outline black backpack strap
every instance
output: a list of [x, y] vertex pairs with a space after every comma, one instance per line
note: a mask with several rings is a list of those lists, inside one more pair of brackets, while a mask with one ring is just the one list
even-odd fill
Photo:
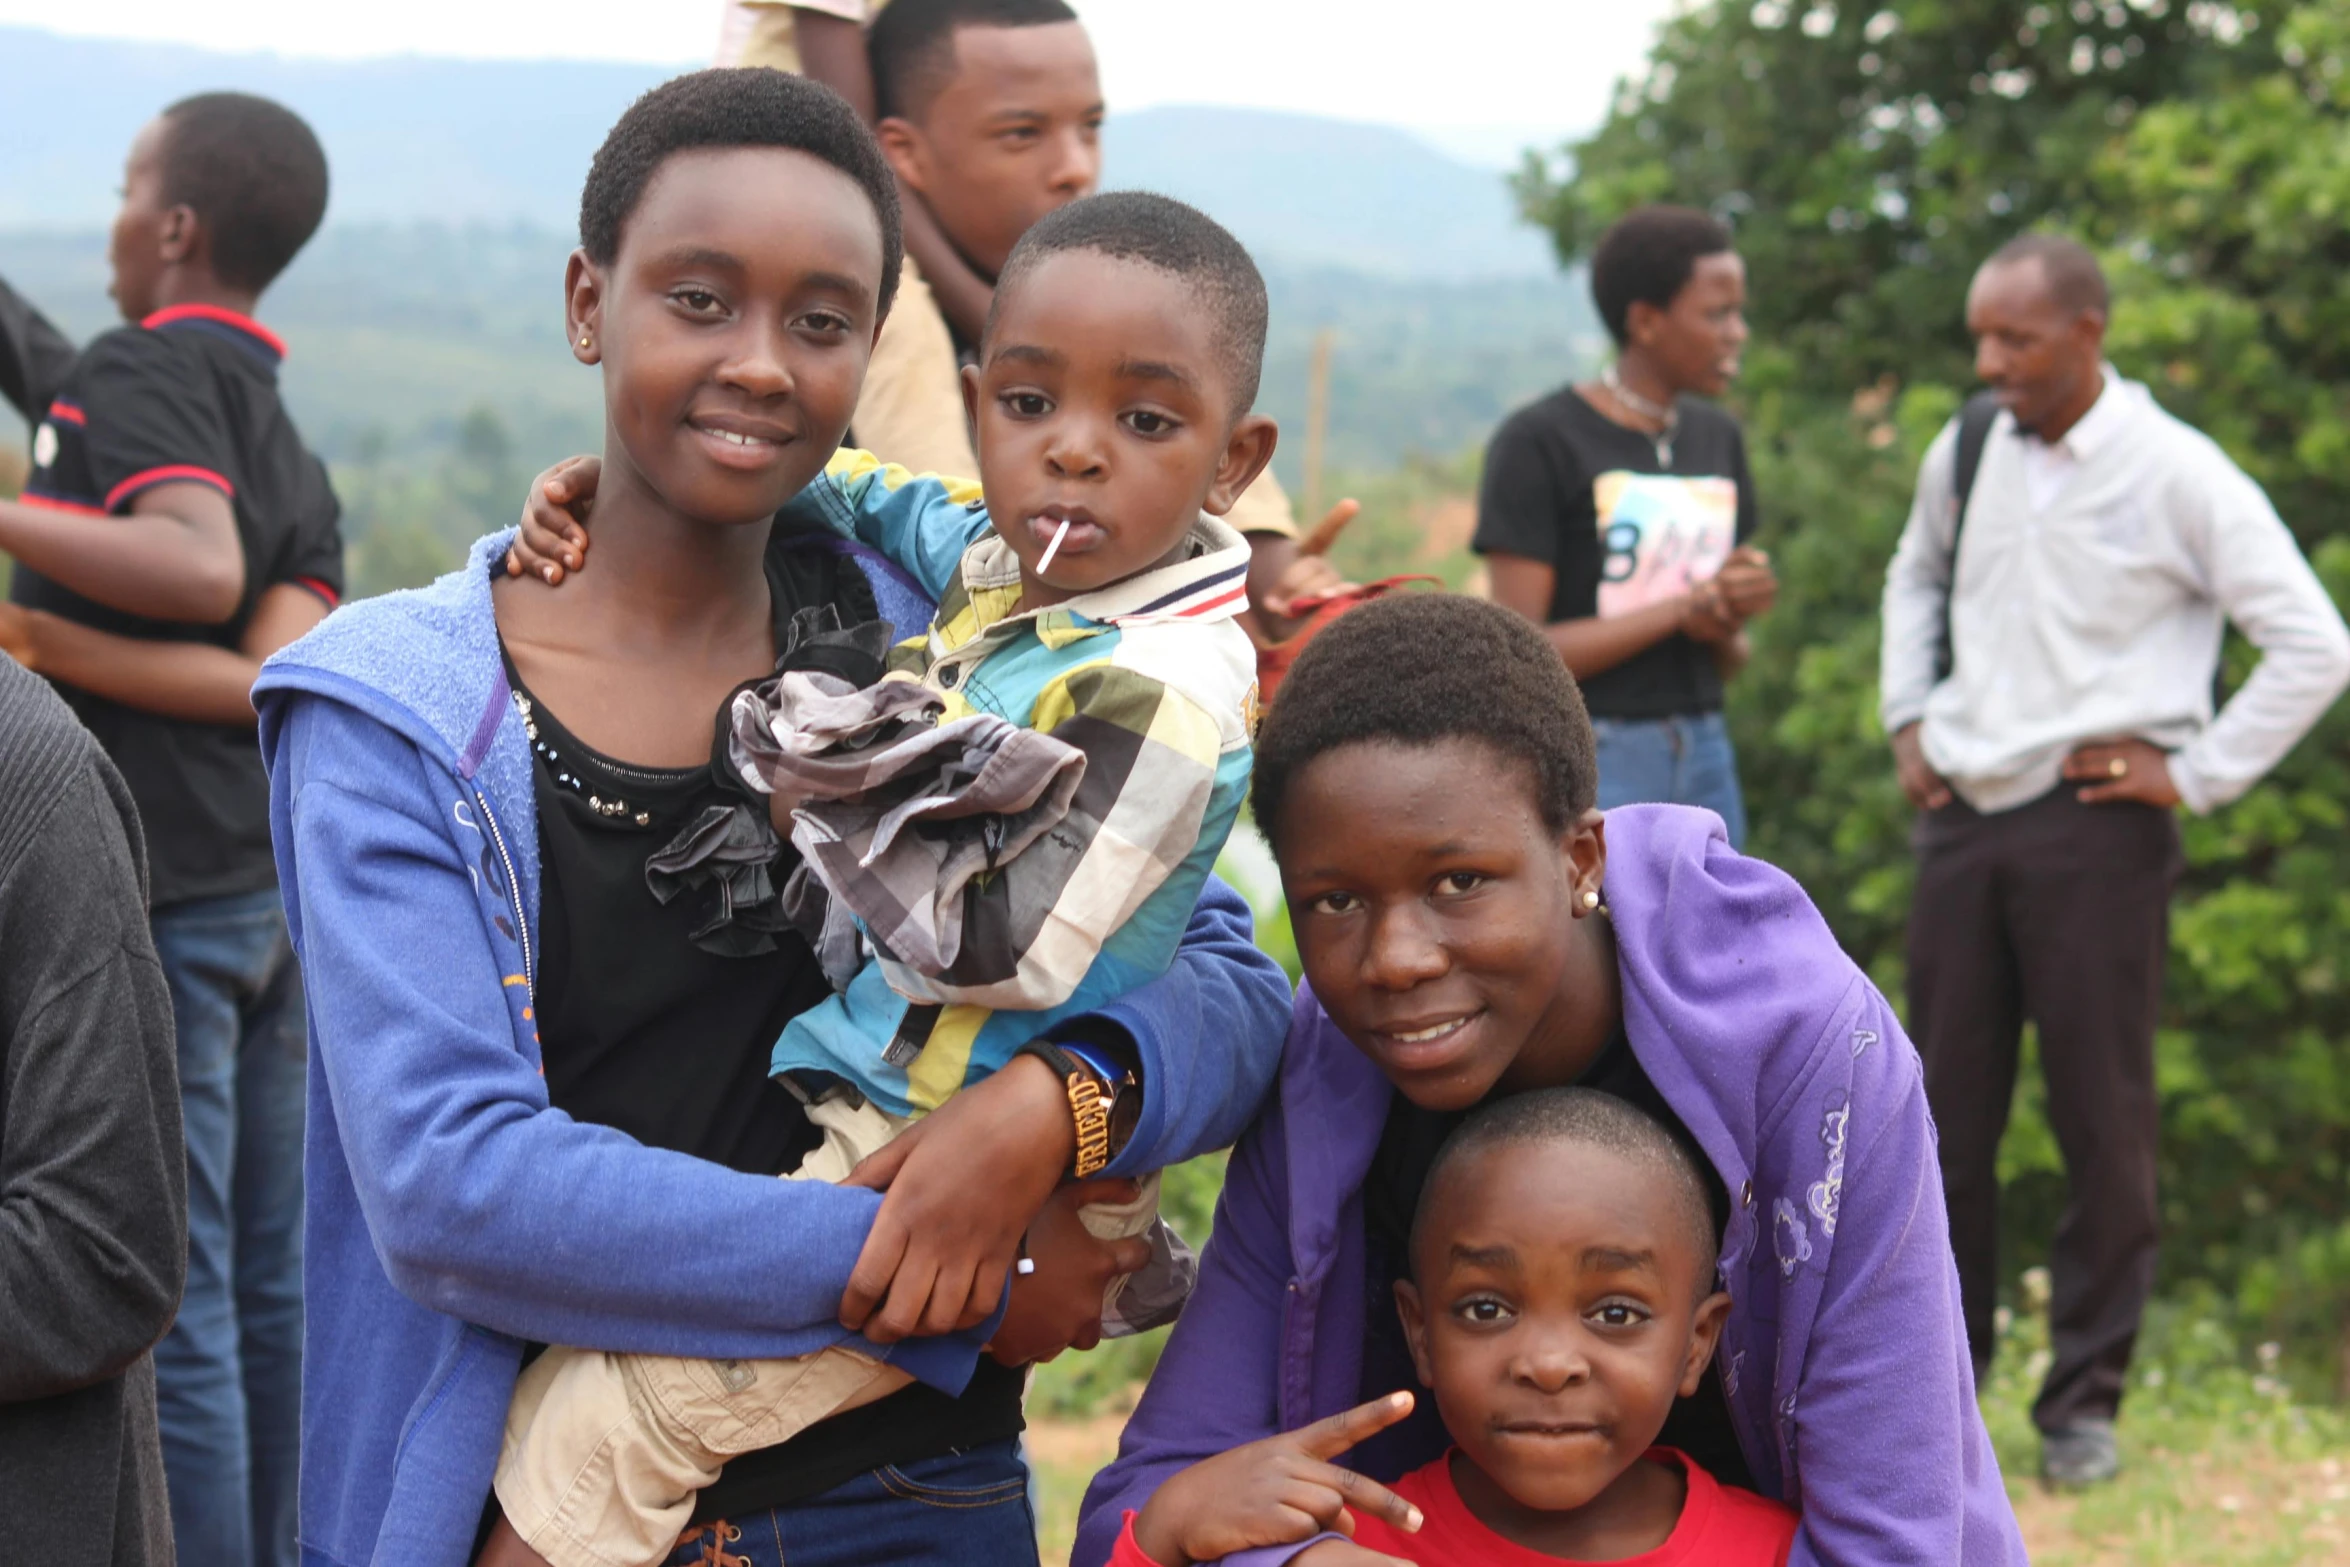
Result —
[[1953, 537], [1953, 557], [1955, 561], [1957, 529], [1963, 526], [1965, 514], [1991, 429], [2002, 406], [1995, 392], [1985, 390], [1969, 398], [1959, 414], [1953, 477], [1953, 487], [1956, 515]]
[[[1954, 591], [1958, 544], [1990, 431], [2002, 407], [1995, 392], [1986, 389], [1971, 396], [1960, 410], [1954, 456], [1953, 479], [1954, 512], [1950, 552], [1952, 581]], [[1940, 645], [1936, 667], [1937, 682], [1950, 673], [1955, 655], [1950, 624], [1949, 600], [1946, 594]]]

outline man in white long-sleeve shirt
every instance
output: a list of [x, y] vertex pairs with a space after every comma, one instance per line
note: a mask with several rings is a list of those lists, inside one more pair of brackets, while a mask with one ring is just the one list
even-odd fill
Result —
[[[2167, 945], [2167, 902], [2182, 860], [2173, 806], [2205, 812], [2234, 801], [2284, 756], [2350, 681], [2350, 632], [2263, 493], [2208, 437], [2178, 421], [2101, 360], [2108, 292], [2093, 256], [2070, 240], [2030, 235], [1998, 251], [1976, 275], [1967, 304], [1979, 370], [2000, 406], [1975, 446], [1955, 419], [1930, 447], [1884, 593], [1881, 710], [1906, 793], [1922, 810], [1913, 838], [1920, 865], [1908, 936], [1909, 1021], [1924, 1058], [1977, 1377], [1991, 1356], [1996, 1289], [1996, 1155], [2012, 1100], [2022, 1020], [2037, 1024], [2051, 1123], [2067, 1164], [2071, 1199], [2053, 1244], [2052, 1363], [2034, 1412], [2049, 1479], [2082, 1485], [2116, 1472], [2113, 1421], [2155, 1265], [2157, 1108], [2152, 1053]], [[2215, 717], [2212, 693], [2224, 622], [2232, 620], [2262, 654], [2254, 674]], [[1981, 454], [1961, 518], [1960, 449]]]

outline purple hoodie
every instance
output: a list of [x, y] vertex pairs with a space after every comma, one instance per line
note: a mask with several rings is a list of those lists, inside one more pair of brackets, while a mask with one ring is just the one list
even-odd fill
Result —
[[[1719, 1269], [1735, 1303], [1717, 1352], [1732, 1421], [1757, 1486], [1802, 1514], [1789, 1567], [2004, 1567], [2027, 1559], [1974, 1393], [1920, 1062], [1887, 1003], [1844, 953], [1798, 884], [1772, 866], [1734, 853], [1710, 812], [1642, 805], [1609, 812], [1605, 892], [1617, 935], [1626, 1031], [1641, 1066], [1702, 1147], [1732, 1195]], [[1365, 1312], [1394, 1309], [1367, 1270], [1362, 1190], [1394, 1091], [1301, 985], [1277, 1091], [1236, 1148], [1195, 1293], [1122, 1440], [1120, 1454], [1088, 1490], [1073, 1563], [1097, 1567], [1110, 1556], [1122, 1519], [1181, 1466], [1338, 1412], [1410, 1378], [1364, 1388]], [[1424, 1414], [1358, 1450], [1354, 1462], [1386, 1480], [1439, 1456], [1446, 1439], [1423, 1398]], [[1227, 1567], [1272, 1567], [1300, 1549], [1294, 1546], [1230, 1556]]]

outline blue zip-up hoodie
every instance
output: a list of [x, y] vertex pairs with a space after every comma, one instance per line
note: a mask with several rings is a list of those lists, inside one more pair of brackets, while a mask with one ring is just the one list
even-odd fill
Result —
[[[306, 1154], [306, 1327], [300, 1518], [305, 1564], [464, 1567], [487, 1497], [524, 1342], [704, 1357], [797, 1357], [844, 1337], [834, 1317], [880, 1199], [865, 1190], [744, 1175], [574, 1120], [547, 1105], [532, 1007], [540, 881], [531, 760], [500, 657], [489, 586], [512, 533], [480, 540], [464, 569], [426, 588], [351, 605], [269, 661], [254, 691], [271, 778], [273, 838], [290, 927], [305, 969], [312, 1055]], [[1135, 1038], [1147, 1087], [1141, 1124], [1110, 1174], [1141, 1172], [1232, 1141], [1272, 1080], [1286, 1023], [1287, 986], [1278, 968], [1252, 948], [1246, 906], [1212, 883], [1169, 975], [1103, 1010]], [[966, 1383], [988, 1329], [881, 1350], [911, 1375], [953, 1393]], [[893, 608], [904, 585], [860, 554], [858, 563]]]

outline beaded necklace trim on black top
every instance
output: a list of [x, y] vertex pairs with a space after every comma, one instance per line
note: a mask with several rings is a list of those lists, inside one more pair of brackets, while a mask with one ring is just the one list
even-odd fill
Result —
[[552, 770], [558, 784], [586, 797], [590, 807], [601, 815], [614, 818], [630, 816], [636, 826], [645, 827], [651, 824], [651, 813], [641, 810], [631, 813], [628, 803], [620, 799], [604, 800], [599, 794], [591, 793], [583, 780], [562, 769], [558, 753], [542, 739], [536, 723], [532, 701], [518, 690], [512, 696], [534, 751]]

